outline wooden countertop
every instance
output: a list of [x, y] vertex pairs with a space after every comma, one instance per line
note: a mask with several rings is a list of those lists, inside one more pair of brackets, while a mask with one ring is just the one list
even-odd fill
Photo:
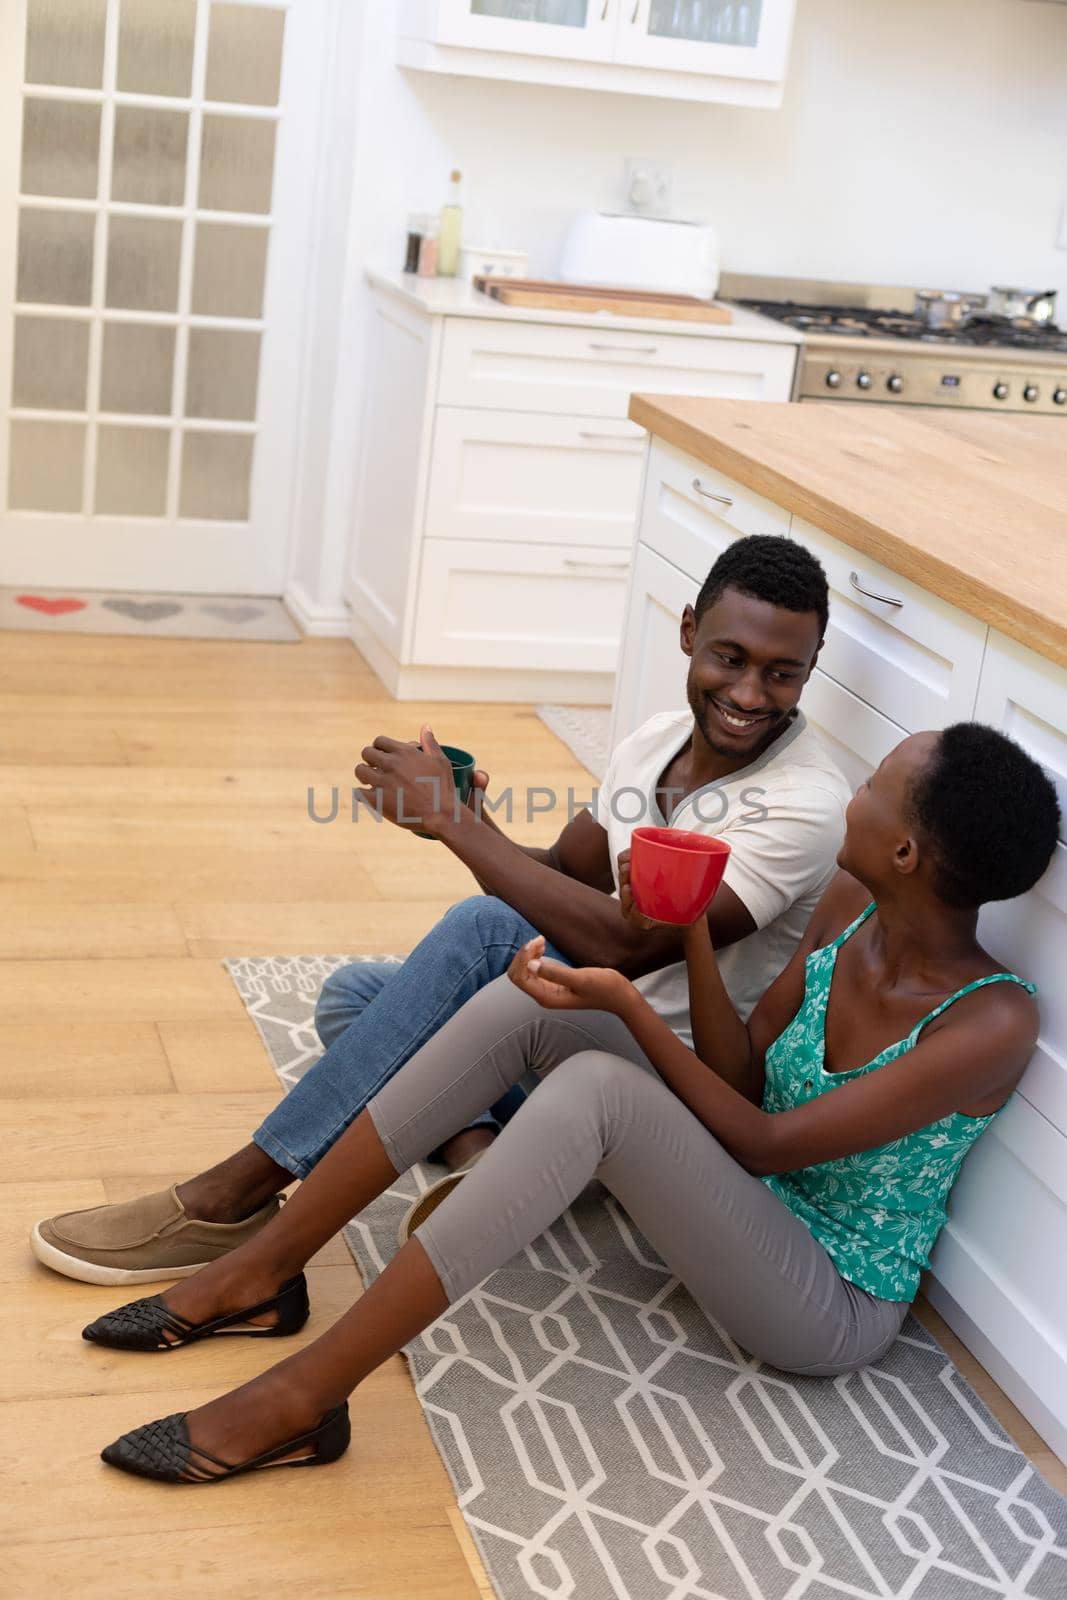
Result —
[[725, 474], [1061, 665], [1067, 666], [1067, 418], [995, 415], [928, 408], [909, 409], [846, 404], [784, 404], [633, 395], [628, 415], [656, 436]]

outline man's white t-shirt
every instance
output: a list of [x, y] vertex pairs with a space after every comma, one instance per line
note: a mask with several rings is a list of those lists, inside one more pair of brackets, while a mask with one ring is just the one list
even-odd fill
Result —
[[[751, 934], [717, 954], [723, 982], [739, 1014], [745, 1019], [793, 955], [815, 904], [833, 876], [844, 833], [844, 810], [852, 794], [844, 777], [800, 711], [792, 723], [753, 763], [688, 795], [674, 811], [669, 826], [724, 837], [732, 846], [723, 880], [745, 905], [757, 926]], [[615, 748], [598, 795], [595, 817], [607, 831], [617, 895], [617, 858], [637, 826], [668, 826], [654, 793], [667, 766], [688, 742], [695, 724], [689, 710], [654, 715]], [[636, 980], [636, 986], [679, 1036], [691, 1045], [687, 971], [684, 960]]]

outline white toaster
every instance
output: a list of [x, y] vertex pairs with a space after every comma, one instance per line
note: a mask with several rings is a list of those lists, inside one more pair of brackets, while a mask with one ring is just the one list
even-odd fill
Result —
[[711, 299], [719, 283], [718, 243], [714, 229], [708, 224], [627, 214], [586, 212], [578, 214], [568, 228], [559, 262], [559, 278], [565, 282], [686, 294]]

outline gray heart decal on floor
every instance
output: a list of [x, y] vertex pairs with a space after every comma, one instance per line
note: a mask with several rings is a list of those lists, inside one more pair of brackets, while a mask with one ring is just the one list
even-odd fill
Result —
[[146, 622], [157, 621], [178, 614], [183, 608], [178, 604], [163, 601], [143, 602], [132, 600], [108, 599], [102, 602], [103, 607], [131, 619]]
[[206, 604], [199, 608], [203, 613], [224, 621], [239, 623], [249, 621], [264, 615], [263, 609], [254, 605], [238, 605]]

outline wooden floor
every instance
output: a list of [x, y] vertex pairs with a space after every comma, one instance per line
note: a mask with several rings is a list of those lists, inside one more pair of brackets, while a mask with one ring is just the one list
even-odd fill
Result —
[[[0, 1414], [6, 1482], [0, 1502], [0, 1593], [35, 1600], [57, 1588], [82, 1600], [225, 1595], [231, 1600], [294, 1592], [304, 1600], [341, 1596], [383, 1600], [468, 1600], [490, 1592], [399, 1358], [364, 1385], [353, 1405], [354, 1448], [328, 1472], [268, 1475], [206, 1491], [162, 1489], [114, 1474], [97, 1460], [100, 1447], [128, 1427], [206, 1399], [262, 1370], [262, 1350], [239, 1341], [152, 1358], [96, 1350], [80, 1341], [80, 1328], [122, 1293], [73, 1283], [36, 1265], [24, 1241], [36, 1217], [162, 1188], [240, 1145], [277, 1097], [276, 1078], [219, 959], [232, 954], [406, 951], [454, 900], [472, 891], [466, 872], [440, 848], [381, 825], [345, 821], [353, 760], [376, 732], [414, 738], [426, 710], [439, 737], [474, 750], [498, 788], [539, 783], [588, 795], [590, 779], [527, 707], [396, 705], [347, 643], [229, 644], [7, 633], [0, 637], [0, 1130], [6, 1154], [0, 1191], [0, 1272], [5, 1292], [0, 1337]], [[360, 1291], [353, 1263], [338, 1240], [310, 1268], [314, 1313], [303, 1338], [315, 1337]], [[997, 1414], [1053, 1481], [1067, 1490], [1067, 1474], [928, 1309], [922, 1312]], [[327, 827], [307, 818], [308, 786], [325, 802], [333, 784], [341, 789], [341, 816]], [[517, 822], [512, 832], [526, 842], [543, 842], [557, 831], [553, 819]]]

